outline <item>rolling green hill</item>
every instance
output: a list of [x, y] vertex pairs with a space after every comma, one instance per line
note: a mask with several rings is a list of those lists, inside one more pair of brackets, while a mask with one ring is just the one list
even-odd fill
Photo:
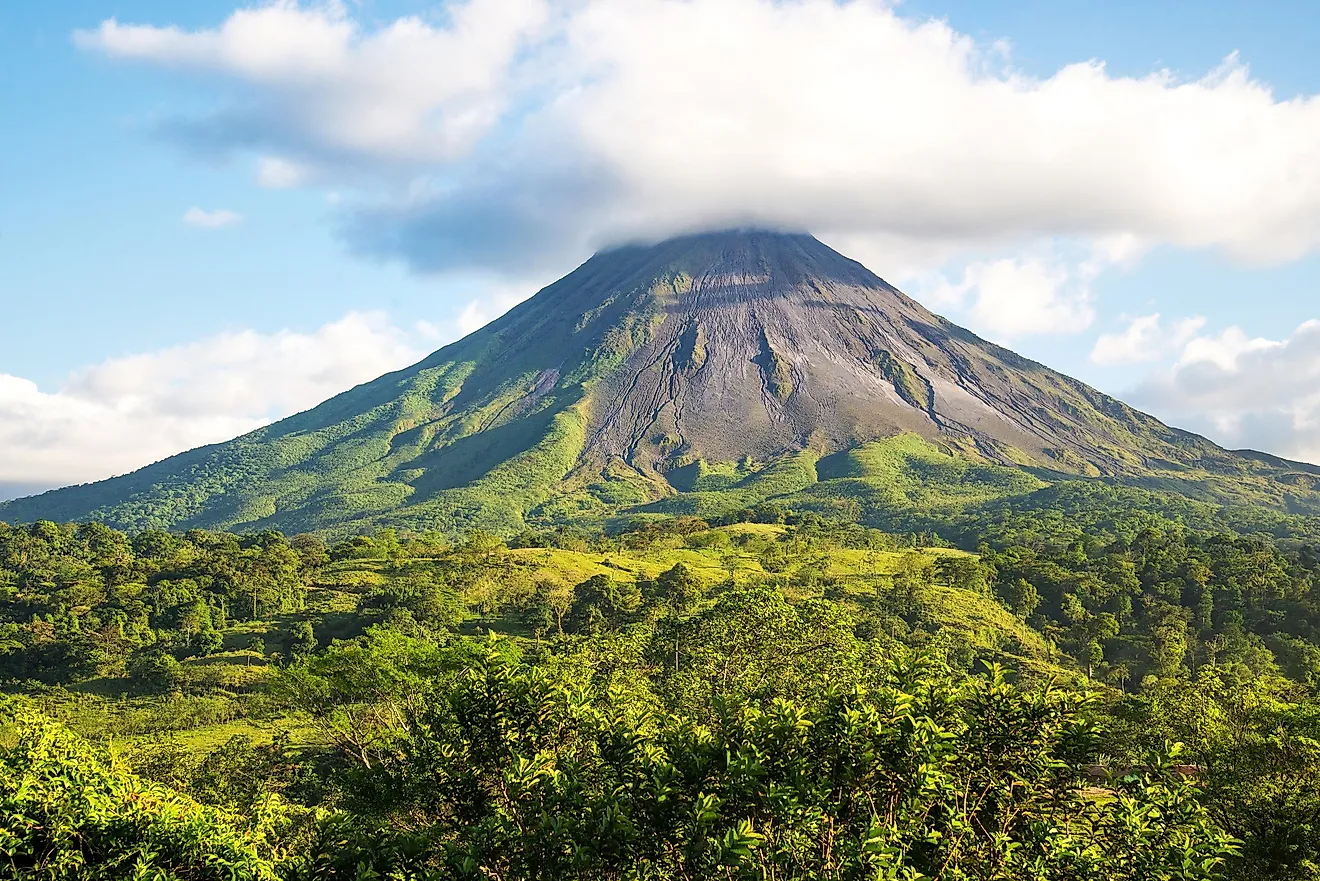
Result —
[[127, 475], [0, 504], [0, 520], [98, 521], [129, 529], [194, 527], [349, 534], [390, 525], [457, 535], [479, 527], [510, 535], [531, 526], [687, 513], [712, 515], [771, 501], [883, 524], [915, 512], [947, 514], [993, 500], [1023, 496], [1061, 480], [1097, 480], [1173, 493], [1208, 503], [1267, 508], [1282, 513], [1320, 513], [1320, 469], [1258, 454], [1235, 453], [1168, 426], [1078, 382], [987, 342], [933, 314], [861, 266], [808, 236], [728, 231], [603, 252], [496, 321], [410, 367], [359, 386], [311, 409], [234, 440], [181, 454]]

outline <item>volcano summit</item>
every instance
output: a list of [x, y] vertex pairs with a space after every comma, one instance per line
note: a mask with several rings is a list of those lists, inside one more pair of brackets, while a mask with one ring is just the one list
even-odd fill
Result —
[[856, 480], [885, 495], [884, 478], [872, 465], [877, 442], [900, 457], [899, 470], [954, 469], [967, 481], [1007, 482], [1027, 491], [1068, 475], [1155, 486], [1218, 502], [1249, 501], [1285, 510], [1315, 512], [1318, 469], [1251, 452], [1236, 453], [1171, 427], [1081, 383], [984, 340], [932, 313], [862, 266], [807, 235], [732, 230], [604, 251], [492, 323], [407, 368], [232, 441], [177, 455], [128, 475], [0, 505], [0, 519], [100, 520], [123, 528], [216, 528], [351, 531], [389, 524], [454, 533], [479, 526], [505, 532], [580, 518], [660, 510], [705, 513], [775, 498], [810, 507], [857, 496]]

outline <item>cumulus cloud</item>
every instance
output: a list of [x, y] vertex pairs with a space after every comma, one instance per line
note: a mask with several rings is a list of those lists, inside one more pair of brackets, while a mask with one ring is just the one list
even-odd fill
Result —
[[1118, 333], [1102, 334], [1097, 340], [1089, 357], [1093, 363], [1103, 366], [1116, 366], [1155, 362], [1164, 358], [1187, 344], [1207, 324], [1203, 316], [1185, 317], [1166, 329], [1158, 312], [1149, 315], [1127, 318], [1127, 328]]
[[182, 217], [182, 221], [188, 225], [208, 229], [217, 229], [239, 225], [244, 219], [242, 215], [234, 211], [225, 209], [207, 210], [195, 206], [188, 209]]
[[1172, 421], [1203, 432], [1227, 446], [1260, 449], [1320, 464], [1320, 321], [1314, 320], [1302, 324], [1287, 340], [1252, 338], [1233, 326], [1216, 335], [1201, 335], [1187, 341], [1176, 364], [1171, 369], [1157, 372], [1133, 392], [1133, 401]]
[[547, 11], [541, 0], [480, 0], [455, 6], [449, 26], [437, 29], [414, 17], [404, 18], [366, 33], [338, 2], [306, 7], [290, 0], [236, 11], [219, 28], [194, 31], [106, 20], [96, 30], [76, 32], [76, 43], [120, 57], [140, 59], [181, 70], [224, 75], [246, 88], [248, 101], [190, 127], [195, 134], [221, 148], [273, 144], [329, 162], [364, 156], [406, 162], [442, 162], [464, 156], [504, 113], [512, 97], [511, 68], [524, 37], [537, 30]]
[[1026, 255], [971, 263], [965, 267], [959, 280], [952, 282], [942, 278], [935, 286], [925, 289], [918, 287], [914, 293], [937, 308], [950, 308], [968, 312], [974, 317], [977, 327], [993, 335], [1009, 338], [1038, 333], [1075, 333], [1086, 329], [1094, 319], [1088, 277], [1081, 276], [1065, 261], [1052, 256]]
[[289, 331], [267, 334], [248, 331], [225, 333], [168, 349], [109, 360], [73, 373], [59, 390], [45, 392], [27, 378], [0, 374], [0, 494], [9, 495], [121, 474], [183, 450], [235, 437], [285, 415], [304, 410], [352, 386], [418, 360], [423, 354], [415, 334], [398, 329], [380, 313], [351, 313], [308, 334]]
[[[607, 243], [709, 227], [753, 224], [891, 242], [896, 253], [929, 253], [934, 245], [1014, 253], [1045, 237], [1090, 242], [1121, 238], [1223, 250], [1238, 260], [1289, 261], [1320, 245], [1320, 98], [1277, 99], [1235, 56], [1201, 78], [1114, 76], [1097, 60], [1072, 64], [1043, 79], [1016, 71], [1000, 45], [980, 45], [941, 22], [916, 19], [884, 0], [474, 0], [451, 6], [447, 22], [405, 18], [376, 27], [357, 22], [341, 4], [310, 6], [284, 1], [236, 12], [216, 27], [196, 30], [109, 21], [76, 37], [81, 45], [109, 55], [218, 77], [239, 87], [233, 102], [186, 129], [217, 150], [250, 149], [291, 165], [263, 165], [262, 181], [273, 186], [375, 175], [376, 185], [362, 187], [344, 228], [356, 248], [434, 271], [477, 265], [524, 272]], [[951, 284], [986, 293], [986, 314], [1002, 315], [996, 285], [1011, 278], [1048, 302], [1043, 325], [1082, 324], [1089, 314], [1086, 295], [1047, 261], [1029, 255], [1006, 262], [990, 258]]]
[[905, 280], [913, 294], [935, 308], [955, 310], [967, 314], [980, 331], [1009, 340], [1026, 335], [1046, 333], [1077, 333], [1089, 328], [1095, 317], [1091, 285], [1097, 277], [1110, 268], [1130, 265], [1146, 246], [1131, 236], [1097, 238], [1086, 246], [1066, 241], [1052, 241], [1010, 257], [973, 260], [965, 265], [957, 278], [951, 279], [940, 273], [915, 273]]

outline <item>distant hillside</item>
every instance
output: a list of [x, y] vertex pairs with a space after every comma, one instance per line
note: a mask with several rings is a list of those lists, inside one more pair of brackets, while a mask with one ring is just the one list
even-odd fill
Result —
[[359, 386], [307, 411], [231, 441], [183, 453], [128, 475], [0, 504], [0, 520], [101, 520], [120, 527], [316, 530], [341, 534], [388, 524], [458, 533], [480, 526], [509, 534], [532, 524], [685, 511], [711, 512], [780, 497], [854, 514], [897, 506], [953, 506], [1030, 492], [1063, 477], [1095, 478], [1169, 491], [1208, 502], [1262, 506], [1282, 512], [1320, 513], [1320, 469], [1258, 454], [1231, 452], [1161, 422], [1062, 374], [980, 339], [923, 308], [863, 267], [809, 236], [740, 231], [693, 236], [603, 252], [496, 321], [406, 369]]

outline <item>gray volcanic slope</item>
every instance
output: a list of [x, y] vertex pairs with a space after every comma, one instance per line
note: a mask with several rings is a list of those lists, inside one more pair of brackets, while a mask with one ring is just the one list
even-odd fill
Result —
[[640, 277], [666, 280], [655, 288], [659, 326], [630, 355], [625, 369], [612, 374], [592, 413], [591, 453], [647, 468], [686, 451], [716, 462], [749, 454], [758, 458], [809, 447], [840, 449], [864, 440], [910, 431], [931, 439], [942, 439], [1001, 463], [1029, 462], [1067, 470], [1111, 473], [1142, 466], [1150, 456], [1177, 460], [1219, 453], [1209, 442], [1169, 427], [1075, 381], [985, 341], [933, 314], [863, 267], [809, 236], [747, 233], [693, 237], [653, 248], [615, 252], [610, 259], [644, 261]]
[[[1145, 479], [1185, 488], [1197, 481], [1249, 478], [1310, 492], [1317, 470], [1268, 457], [1238, 455], [1159, 421], [1068, 377], [995, 346], [933, 314], [863, 267], [808, 236], [736, 230], [604, 251], [499, 319], [411, 367], [357, 387], [315, 408], [229, 442], [184, 453], [125, 476], [0, 505], [2, 519], [100, 519], [119, 526], [317, 529], [341, 532], [387, 523], [454, 532], [477, 525], [509, 531], [523, 527], [529, 516], [571, 518], [575, 511], [617, 510], [675, 493], [674, 470], [695, 462], [767, 462], [805, 451], [820, 456], [900, 433], [913, 433], [968, 459], [1079, 475]], [[1287, 492], [1270, 492], [1283, 508], [1291, 505]]]

